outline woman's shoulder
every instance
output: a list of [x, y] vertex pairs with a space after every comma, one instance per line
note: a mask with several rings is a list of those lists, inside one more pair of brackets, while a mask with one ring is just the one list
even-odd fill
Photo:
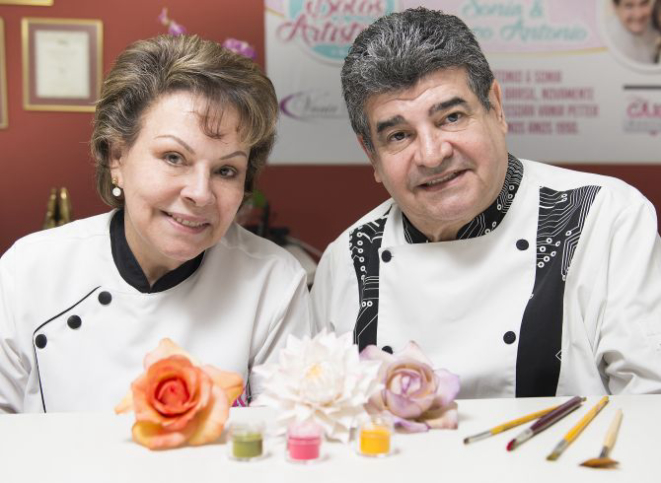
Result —
[[237, 224], [233, 223], [229, 228], [225, 235], [214, 249], [217, 250], [229, 251], [233, 257], [245, 258], [256, 261], [275, 263], [289, 270], [296, 272], [303, 270], [300, 264], [292, 254], [272, 241], [256, 235]]
[[59, 246], [69, 246], [73, 244], [78, 244], [82, 241], [101, 236], [108, 237], [110, 220], [112, 216], [112, 212], [74, 221], [65, 225], [58, 227], [40, 231], [29, 234], [17, 240], [12, 247], [14, 250], [25, 251], [40, 251], [54, 249]]

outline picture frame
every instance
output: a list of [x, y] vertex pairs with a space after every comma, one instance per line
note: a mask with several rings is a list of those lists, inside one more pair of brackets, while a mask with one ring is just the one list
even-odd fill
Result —
[[0, 0], [0, 5], [11, 5], [32, 6], [52, 6], [55, 0]]
[[103, 25], [101, 20], [89, 19], [26, 18], [22, 18], [23, 86], [24, 110], [93, 112], [98, 99], [102, 80]]
[[6, 58], [5, 36], [4, 29], [4, 22], [3, 18], [0, 18], [0, 129], [6, 129], [8, 126], [8, 117], [7, 94]]

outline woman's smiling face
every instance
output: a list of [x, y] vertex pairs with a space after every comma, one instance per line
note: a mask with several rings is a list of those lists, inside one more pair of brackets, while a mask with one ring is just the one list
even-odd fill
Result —
[[151, 284], [168, 271], [195, 257], [218, 242], [230, 226], [243, 199], [250, 147], [242, 141], [239, 128], [240, 117], [231, 106], [222, 110], [222, 118], [218, 124], [218, 135], [211, 137], [204, 131], [207, 100], [184, 90], [159, 97], [143, 114], [140, 133], [134, 144], [128, 148], [116, 147], [111, 162], [112, 176], [123, 190], [125, 202], [125, 225], [127, 242]]

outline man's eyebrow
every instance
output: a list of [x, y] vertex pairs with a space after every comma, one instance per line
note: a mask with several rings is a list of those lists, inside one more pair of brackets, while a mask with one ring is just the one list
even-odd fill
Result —
[[385, 130], [396, 125], [406, 122], [405, 121], [404, 117], [400, 115], [397, 115], [389, 119], [383, 121], [377, 122], [376, 127], [376, 133], [379, 134]]
[[467, 102], [462, 98], [458, 97], [454, 97], [448, 100], [438, 103], [434, 105], [430, 108], [428, 113], [430, 116], [437, 112], [449, 109], [459, 105], [466, 106]]
[[170, 138], [174, 140], [180, 144], [188, 151], [193, 154], [195, 154], [195, 152], [193, 148], [184, 141], [178, 137], [174, 135], [168, 135], [160, 135], [155, 137], [158, 138]]

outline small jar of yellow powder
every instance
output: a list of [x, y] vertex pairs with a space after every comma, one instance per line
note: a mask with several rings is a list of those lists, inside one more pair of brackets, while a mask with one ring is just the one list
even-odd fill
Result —
[[361, 455], [371, 457], [379, 457], [388, 456], [391, 452], [391, 445], [392, 423], [388, 418], [380, 416], [373, 416], [370, 420], [361, 425], [358, 432], [358, 451]]

